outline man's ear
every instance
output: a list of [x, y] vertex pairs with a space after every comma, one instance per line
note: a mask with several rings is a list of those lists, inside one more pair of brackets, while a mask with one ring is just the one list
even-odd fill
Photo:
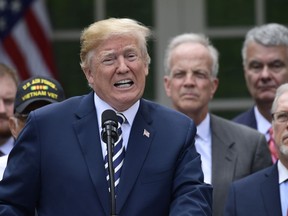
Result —
[[12, 136], [16, 139], [18, 134], [17, 133], [18, 124], [17, 119], [13, 116], [9, 118], [9, 126]]
[[93, 78], [92, 73], [90, 68], [86, 68], [84, 69], [83, 70], [83, 71], [88, 82], [89, 83], [93, 82]]
[[215, 94], [217, 89], [218, 89], [219, 83], [219, 79], [217, 78], [213, 78], [212, 83], [211, 94], [210, 98], [212, 99], [213, 98]]
[[164, 79], [164, 85], [165, 91], [167, 96], [170, 97], [171, 96], [171, 92], [170, 88], [171, 78], [167, 75], [165, 75], [163, 79]]

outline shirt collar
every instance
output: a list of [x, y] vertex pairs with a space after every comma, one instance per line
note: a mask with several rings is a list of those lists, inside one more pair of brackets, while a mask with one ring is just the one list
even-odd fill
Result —
[[259, 111], [257, 107], [258, 106], [254, 106], [254, 111], [257, 124], [257, 129], [260, 133], [265, 134], [267, 134], [268, 131], [271, 127], [271, 123], [265, 118], [264, 117]]
[[282, 164], [281, 160], [278, 160], [277, 165], [279, 176], [279, 184], [280, 184], [286, 181], [287, 179], [288, 181], [288, 169]]
[[7, 142], [3, 144], [0, 148], [0, 149], [3, 153], [7, 155], [8, 154], [9, 154], [14, 145], [14, 138], [12, 136], [6, 141]]
[[210, 126], [210, 114], [208, 113], [205, 118], [197, 127], [197, 134], [199, 137], [200, 138], [205, 141], [208, 141], [208, 139], [211, 135]]
[[[97, 115], [98, 120], [98, 124], [100, 128], [102, 127], [102, 123], [101, 122], [102, 118], [102, 114], [105, 110], [110, 109], [115, 110], [113, 111], [118, 112], [114, 109], [107, 103], [97, 96], [97, 95], [94, 91], [94, 102]], [[122, 112], [126, 118], [130, 126], [132, 125], [135, 117], [140, 105], [140, 101], [139, 100], [135, 103], [128, 109], [123, 112]]]

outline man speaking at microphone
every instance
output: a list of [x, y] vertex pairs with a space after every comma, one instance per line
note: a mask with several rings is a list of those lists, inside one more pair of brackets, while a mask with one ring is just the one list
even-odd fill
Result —
[[[134, 20], [112, 18], [93, 23], [82, 32], [80, 57], [81, 65], [89, 85], [93, 90], [90, 94], [71, 98], [59, 103], [33, 111], [29, 116], [25, 127], [19, 137], [11, 153], [3, 180], [0, 183], [0, 216], [24, 216], [33, 215], [35, 207], [39, 216], [107, 216], [111, 215], [126, 216], [168, 216], [211, 215], [212, 197], [212, 187], [204, 183], [200, 157], [195, 149], [194, 142], [196, 128], [192, 120], [180, 113], [142, 98], [149, 67], [150, 59], [146, 44], [151, 33], [148, 28]], [[106, 131], [106, 123], [111, 121], [104, 118], [102, 123], [102, 114], [108, 110], [114, 111], [116, 116], [121, 116], [123, 122], [115, 122], [119, 119], [112, 116], [114, 124], [107, 126], [118, 133], [119, 138], [103, 137], [111, 133]], [[110, 176], [107, 167], [108, 151], [107, 147], [112, 147], [112, 165], [121, 156], [120, 162], [114, 167], [110, 167], [113, 172]], [[115, 180], [110, 189], [111, 177]], [[111, 199], [111, 188], [115, 193]], [[111, 206], [116, 207], [113, 213]], [[112, 200], [116, 202], [111, 205]]]

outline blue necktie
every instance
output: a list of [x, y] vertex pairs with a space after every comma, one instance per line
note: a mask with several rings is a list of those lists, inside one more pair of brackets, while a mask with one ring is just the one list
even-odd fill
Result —
[[[121, 170], [123, 165], [125, 153], [125, 149], [123, 143], [122, 131], [121, 126], [126, 120], [125, 116], [121, 113], [117, 113], [118, 121], [118, 128], [117, 128], [119, 136], [118, 140], [115, 143], [113, 149], [113, 160], [114, 176], [115, 192], [117, 192], [118, 184], [119, 186]], [[108, 167], [108, 163], [107, 152], [106, 150], [105, 161], [105, 167], [107, 175], [106, 178], [108, 182], [109, 180]], [[110, 192], [110, 187], [109, 190]]]

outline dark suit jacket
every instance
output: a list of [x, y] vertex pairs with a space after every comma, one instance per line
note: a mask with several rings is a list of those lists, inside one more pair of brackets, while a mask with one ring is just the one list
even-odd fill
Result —
[[232, 181], [242, 178], [250, 174], [272, 165], [272, 163], [268, 147], [265, 137], [257, 131], [246, 126], [238, 124], [216, 116], [211, 114], [212, 147], [212, 174], [213, 196], [213, 216], [221, 216], [223, 215], [225, 203], [229, 187]]
[[280, 194], [279, 190], [277, 162], [274, 165], [261, 171], [233, 183], [230, 189], [226, 205], [225, 212], [225, 216], [253, 216], [257, 215], [266, 216], [282, 216], [281, 207]]
[[241, 124], [246, 125], [257, 130], [257, 123], [254, 111], [254, 107], [253, 107], [248, 110], [240, 114], [231, 120], [233, 120], [233, 121]]
[[[98, 128], [96, 111], [94, 106], [93, 93], [85, 96], [71, 98], [63, 102], [46, 106], [31, 113], [26, 126], [21, 133], [15, 147], [11, 153], [3, 180], [0, 184], [0, 215], [13, 216], [33, 215], [35, 206], [37, 207], [39, 216], [106, 216], [110, 215], [110, 200], [106, 178]], [[117, 198], [117, 212], [119, 216], [141, 216], [188, 215], [211, 215], [212, 186], [203, 183], [203, 176], [200, 157], [195, 148], [194, 143], [196, 128], [193, 122], [187, 117], [175, 111], [142, 99], [139, 108], [132, 126], [119, 186]], [[142, 134], [146, 129], [150, 134]]]

